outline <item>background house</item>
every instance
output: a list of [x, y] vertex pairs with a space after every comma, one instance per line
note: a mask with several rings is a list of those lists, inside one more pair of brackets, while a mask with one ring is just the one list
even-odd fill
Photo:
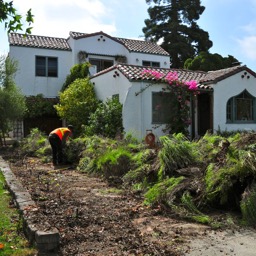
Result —
[[70, 32], [68, 39], [30, 35], [25, 36], [21, 34], [13, 33], [9, 34], [9, 56], [17, 60], [19, 64], [19, 69], [16, 75], [16, 84], [21, 88], [24, 95], [28, 96], [33, 95], [42, 94], [47, 98], [52, 98], [57, 96], [72, 66], [78, 63], [89, 61], [92, 65], [90, 72], [92, 75], [118, 63], [122, 63], [167, 68], [170, 66], [170, 61], [169, 54], [158, 45], [154, 43], [138, 40], [120, 38], [112, 37], [102, 32], [89, 34], [73, 32]]
[[[119, 63], [123, 63], [165, 68], [170, 67], [170, 61], [169, 54], [158, 45], [154, 43], [138, 40], [113, 37], [102, 32], [88, 34], [75, 32], [70, 32], [68, 39], [60, 38], [31, 35], [25, 37], [21, 34], [13, 33], [9, 34], [9, 56], [18, 61], [19, 67], [15, 80], [17, 85], [25, 96], [33, 96], [41, 94], [46, 98], [56, 98], [72, 66], [78, 63], [89, 61], [92, 65], [90, 72], [92, 75], [114, 65]], [[34, 119], [30, 120], [26, 119], [19, 123], [14, 133], [16, 138], [26, 136], [29, 130], [34, 127], [39, 127], [47, 133], [58, 125], [61, 125], [61, 120], [55, 120], [47, 118], [43, 121], [41, 117], [40, 122]]]

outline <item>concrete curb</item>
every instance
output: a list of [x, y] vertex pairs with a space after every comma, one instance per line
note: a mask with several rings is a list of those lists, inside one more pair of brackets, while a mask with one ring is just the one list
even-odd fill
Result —
[[39, 252], [38, 256], [54, 256], [59, 254], [57, 254], [59, 247], [60, 239], [60, 235], [56, 227], [49, 231], [43, 231], [36, 227], [36, 225], [32, 224], [30, 220], [33, 215], [36, 211], [37, 207], [35, 203], [32, 199], [31, 196], [22, 185], [13, 173], [8, 165], [0, 155], [0, 170], [3, 174], [5, 178], [7, 186], [13, 198], [15, 205], [19, 210], [23, 219], [23, 230], [30, 244], [35, 246]]

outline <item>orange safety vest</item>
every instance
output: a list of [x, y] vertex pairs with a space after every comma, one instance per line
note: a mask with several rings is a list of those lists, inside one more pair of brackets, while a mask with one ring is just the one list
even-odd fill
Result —
[[50, 134], [56, 134], [60, 139], [61, 141], [63, 137], [66, 132], [69, 132], [71, 135], [71, 131], [67, 128], [63, 127], [59, 128], [58, 128], [52, 131]]

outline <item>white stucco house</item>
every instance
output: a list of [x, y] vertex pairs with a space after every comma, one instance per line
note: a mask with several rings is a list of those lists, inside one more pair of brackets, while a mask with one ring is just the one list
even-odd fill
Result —
[[166, 124], [162, 124], [157, 116], [160, 114], [156, 108], [162, 88], [164, 88], [168, 85], [164, 83], [156, 83], [142, 75], [144, 69], [150, 70], [151, 69], [166, 75], [170, 72], [176, 71], [180, 80], [196, 80], [198, 84], [199, 95], [192, 97], [191, 103], [191, 117], [192, 123], [188, 129], [192, 137], [204, 135], [207, 130], [211, 130], [212, 132], [221, 131], [256, 130], [256, 74], [251, 70], [245, 66], [237, 66], [216, 71], [204, 72], [179, 69], [174, 69], [152, 68], [122, 64], [118, 64], [94, 75], [91, 80], [94, 84], [97, 97], [103, 101], [115, 95], [119, 95], [119, 99], [123, 106], [123, 122], [126, 133], [130, 133], [139, 138], [145, 138], [148, 132], [152, 132], [157, 138], [165, 134], [164, 129]]
[[[236, 66], [221, 70], [208, 72], [170, 69], [170, 58], [168, 53], [157, 44], [140, 40], [128, 39], [113, 37], [102, 32], [88, 34], [84, 33], [70, 32], [68, 38], [60, 38], [29, 35], [25, 37], [20, 34], [12, 33], [9, 37], [9, 43], [10, 47], [9, 56], [19, 62], [19, 70], [16, 76], [16, 83], [26, 96], [41, 94], [46, 98], [56, 98], [73, 64], [89, 61], [92, 65], [90, 72], [92, 81], [95, 87], [95, 91], [98, 98], [103, 101], [114, 96], [118, 96], [119, 100], [123, 105], [123, 124], [125, 131], [140, 139], [144, 139], [148, 132], [152, 132], [157, 138], [166, 133], [162, 130], [165, 125], [159, 116], [165, 114], [156, 109], [156, 104], [160, 99], [159, 94], [166, 85], [165, 83], [156, 83], [150, 79], [145, 79], [142, 74], [145, 69], [152, 69], [164, 74], [176, 71], [180, 80], [197, 80], [199, 92], [201, 93], [191, 99], [191, 123], [189, 130], [192, 137], [203, 135], [208, 130], [216, 131], [249, 130], [256, 130], [256, 74], [246, 66]], [[24, 136], [28, 125], [25, 119], [22, 123], [19, 136]]]
[[[70, 32], [68, 38], [61, 38], [31, 35], [24, 36], [23, 34], [13, 33], [9, 34], [9, 56], [18, 61], [19, 68], [16, 74], [15, 79], [17, 85], [25, 96], [33, 96], [41, 94], [46, 98], [52, 99], [57, 98], [67, 76], [70, 72], [70, 68], [77, 63], [87, 62], [91, 62], [90, 75], [94, 74], [119, 63], [126, 63], [130, 65], [139, 65], [166, 68], [170, 67], [170, 61], [169, 54], [157, 44], [140, 40], [113, 37], [103, 32], [99, 32], [87, 34], [87, 33]], [[32, 120], [26, 119], [19, 123], [19, 128], [15, 129], [14, 136], [18, 138], [28, 134], [30, 129], [39, 125], [48, 133], [54, 126], [59, 124], [54, 120], [50, 121], [44, 120], [39, 124]]]
[[9, 56], [17, 60], [19, 64], [19, 69], [16, 75], [16, 82], [26, 96], [41, 94], [48, 98], [52, 98], [57, 96], [72, 66], [78, 63], [89, 61], [92, 65], [90, 72], [92, 75], [104, 69], [121, 62], [133, 65], [140, 65], [167, 68], [170, 66], [170, 61], [169, 54], [162, 48], [159, 45], [141, 40], [137, 40], [112, 37], [102, 32], [87, 34], [84, 33], [70, 32], [68, 38], [60, 38], [30, 35], [25, 36], [21, 34], [13, 33], [9, 34]]

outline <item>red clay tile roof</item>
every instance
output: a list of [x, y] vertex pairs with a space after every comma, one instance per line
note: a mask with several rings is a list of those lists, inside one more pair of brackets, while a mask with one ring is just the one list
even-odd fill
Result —
[[145, 78], [145, 76], [142, 72], [145, 70], [151, 70], [156, 71], [164, 75], [164, 76], [168, 74], [170, 72], [177, 72], [178, 76], [181, 81], [194, 80], [198, 81], [199, 82], [201, 78], [205, 76], [205, 72], [199, 71], [193, 71], [181, 69], [175, 69], [155, 68], [146, 67], [130, 65], [125, 65], [119, 64], [121, 65], [117, 65], [117, 69], [121, 72], [130, 80], [152, 80], [152, 78]]
[[125, 77], [131, 81], [137, 81], [146, 80], [150, 81], [155, 79], [146, 77], [142, 74], [144, 70], [149, 70], [156, 71], [164, 75], [166, 75], [170, 72], [177, 72], [180, 80], [185, 80], [183, 81], [192, 80], [196, 80], [198, 83], [206, 74], [206, 72], [200, 71], [194, 71], [182, 69], [176, 69], [158, 68], [146, 67], [133, 65], [124, 64], [120, 64], [113, 66], [98, 73], [91, 77], [96, 77], [108, 72], [116, 69], [122, 73]]
[[146, 53], [153, 54], [169, 56], [169, 53], [166, 51], [160, 46], [155, 43], [150, 42], [142, 40], [129, 39], [116, 37], [112, 37], [107, 34], [103, 32], [89, 33], [91, 34], [76, 32], [70, 32], [70, 36], [75, 39], [79, 39], [93, 36], [102, 35], [120, 43], [126, 47], [129, 51], [134, 52]]
[[26, 37], [22, 34], [14, 33], [10, 33], [9, 36], [9, 44], [13, 46], [21, 46], [38, 48], [42, 48], [58, 50], [68, 50], [70, 51], [71, 49], [66, 39], [62, 38], [51, 37], [41, 36], [31, 35], [27, 35]]
[[119, 41], [130, 51], [135, 52], [140, 52], [160, 55], [164, 55], [169, 56], [169, 53], [164, 50], [163, 48], [156, 44], [148, 41], [139, 40], [131, 39], [119, 38], [115, 38]]
[[[67, 39], [61, 38], [50, 37], [33, 35], [27, 35], [25, 38], [23, 34], [14, 33], [9, 34], [9, 41], [10, 45], [15, 46], [20, 46], [51, 49], [66, 50], [71, 50]], [[128, 39], [122, 38], [112, 37], [107, 34], [103, 32], [89, 33], [91, 34], [76, 32], [70, 32], [70, 37], [71, 37], [77, 40], [83, 38], [89, 37], [97, 35], [102, 35], [111, 39], [125, 46], [129, 51], [134, 52], [146, 53], [153, 54], [169, 56], [169, 53], [165, 51], [162, 47], [154, 43], [141, 40]]]
[[202, 90], [213, 90], [213, 86], [219, 81], [224, 79], [241, 71], [245, 71], [256, 77], [256, 73], [251, 70], [245, 66], [237, 66], [229, 68], [213, 71], [206, 72], [202, 71], [194, 71], [182, 69], [170, 69], [158, 68], [146, 67], [124, 64], [118, 64], [100, 72], [91, 77], [92, 78], [96, 77], [114, 70], [121, 72], [125, 77], [131, 81], [153, 81], [153, 78], [145, 77], [142, 72], [145, 70], [149, 70], [156, 71], [166, 76], [170, 72], [177, 72], [180, 81], [186, 81], [195, 80], [198, 84], [198, 88]]
[[245, 66], [234, 66], [234, 67], [213, 71], [208, 71], [206, 76], [199, 82], [207, 84], [208, 83], [216, 83], [219, 81], [229, 77], [241, 71], [244, 71], [249, 73], [255, 77], [256, 77], [256, 73], [254, 72], [250, 69]]

